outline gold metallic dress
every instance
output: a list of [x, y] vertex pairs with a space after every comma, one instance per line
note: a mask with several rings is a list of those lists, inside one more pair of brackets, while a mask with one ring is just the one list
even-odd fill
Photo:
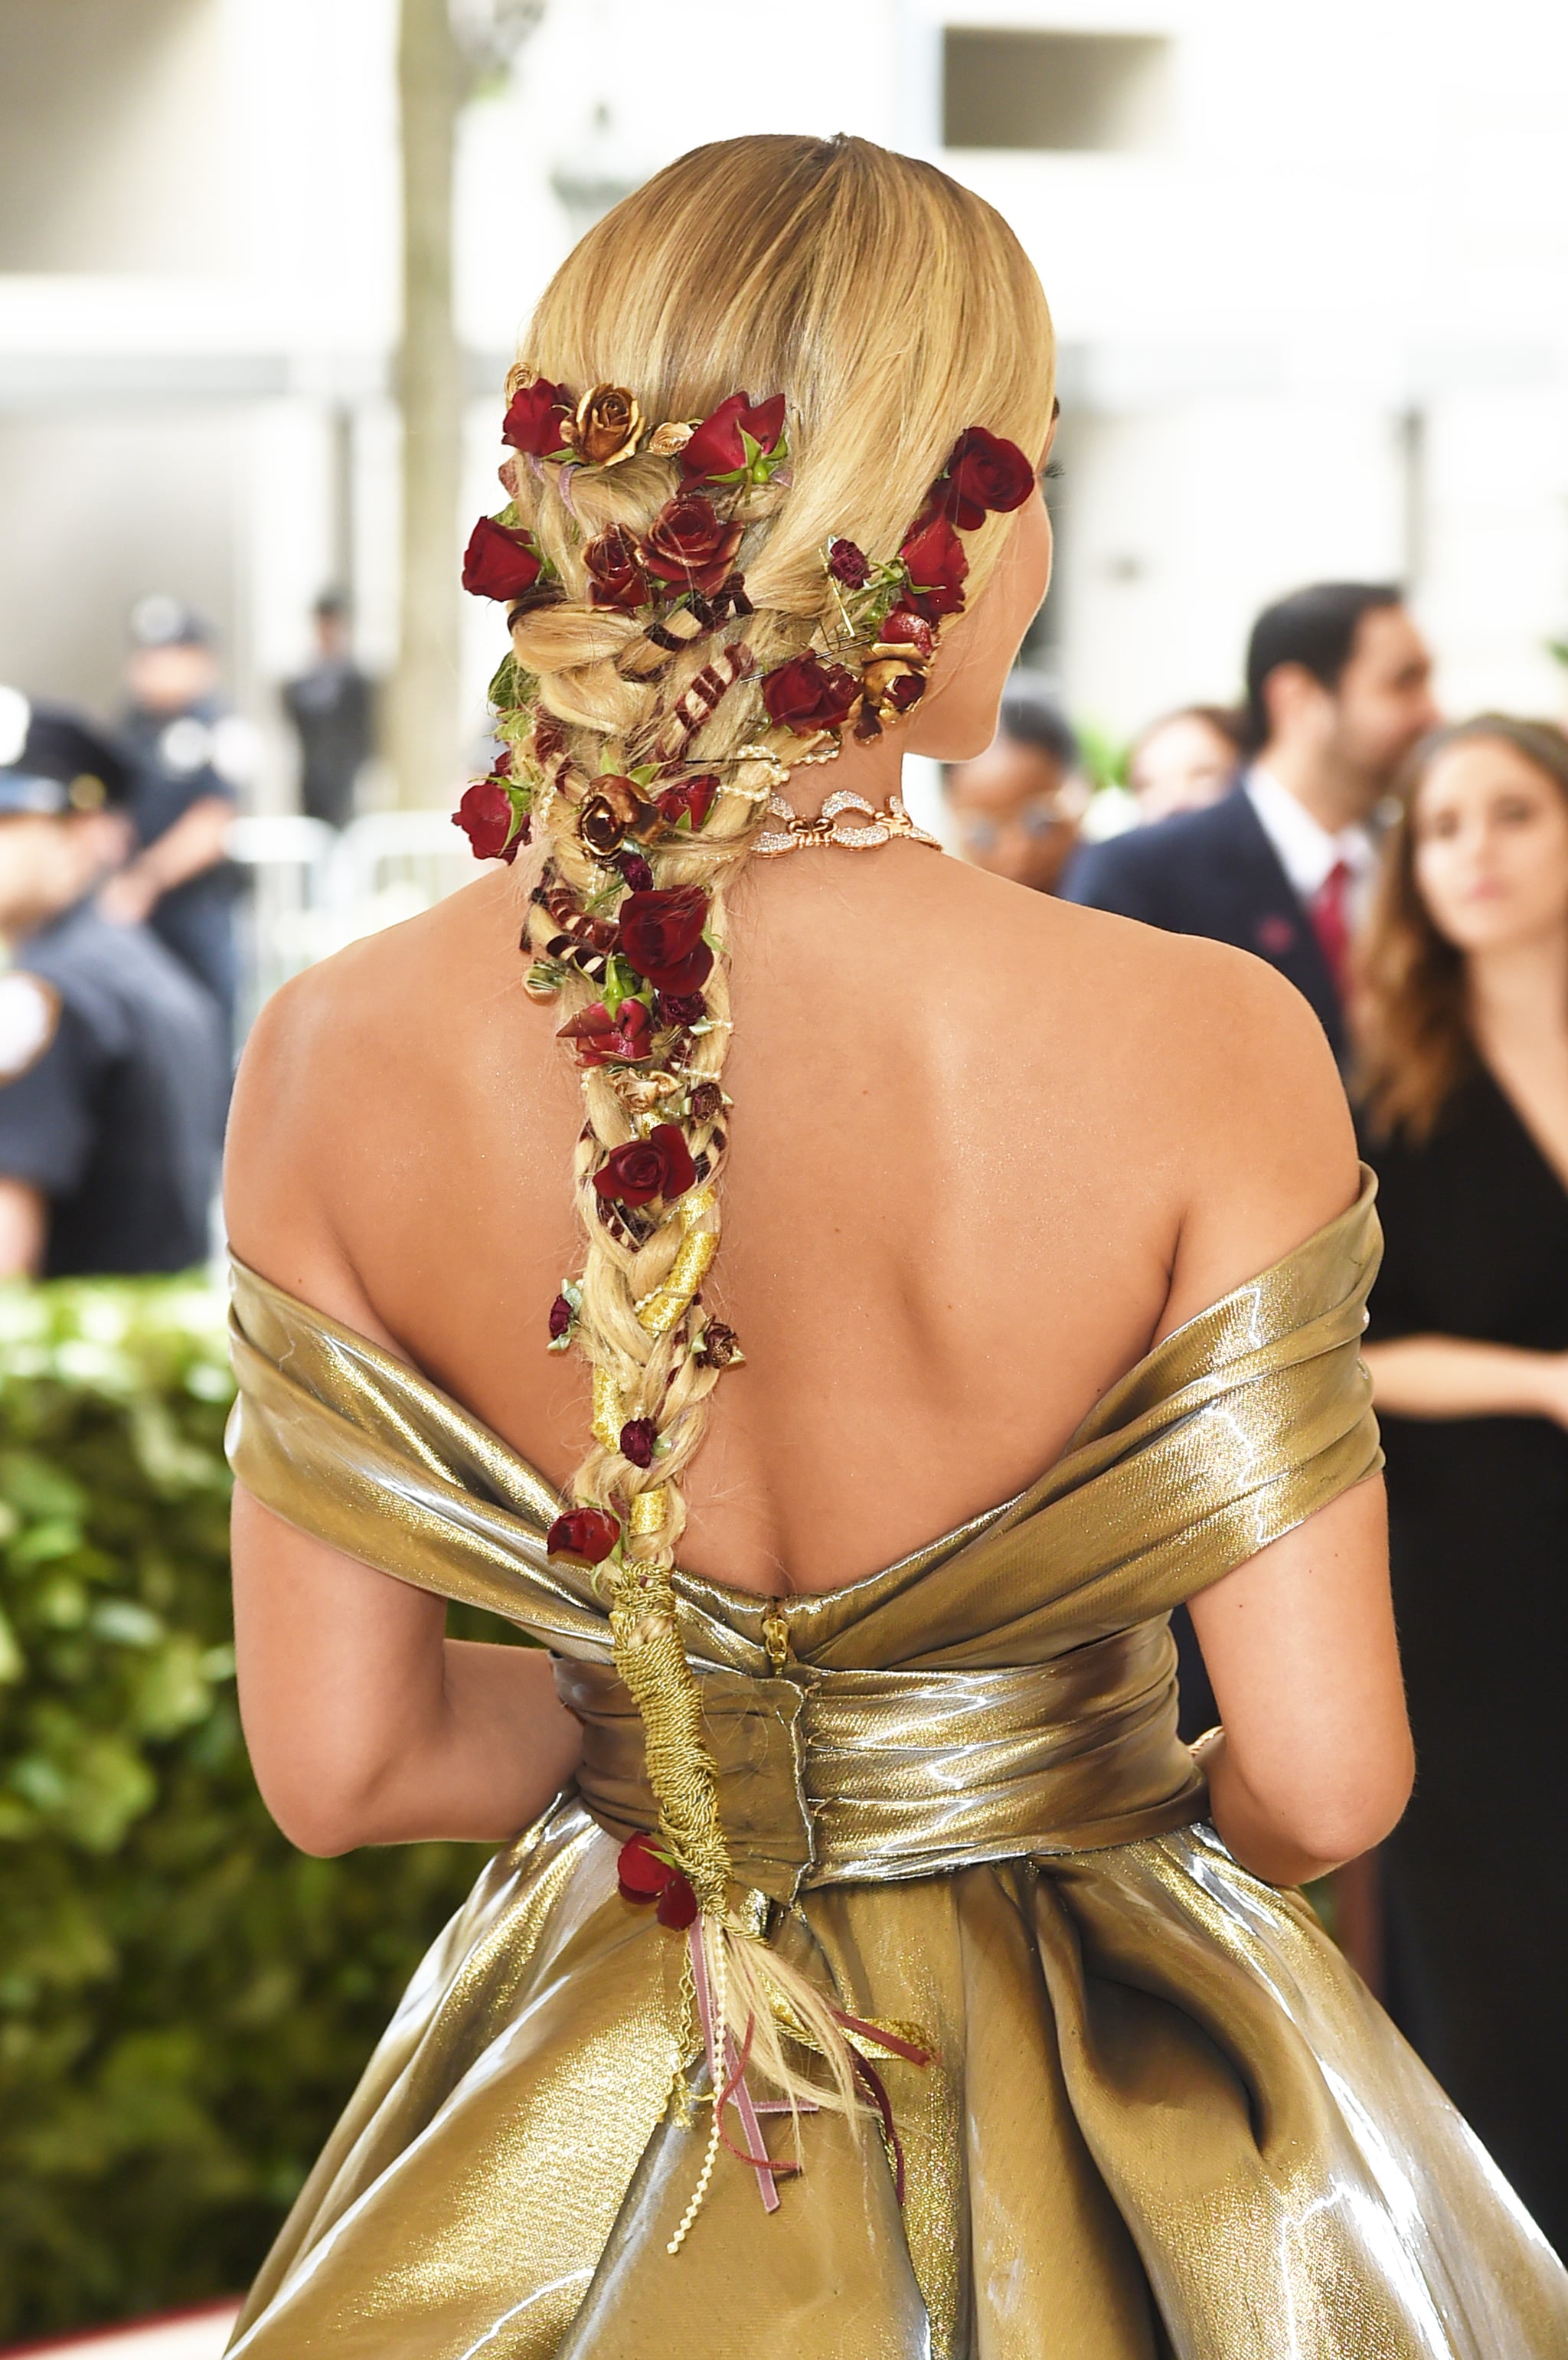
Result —
[[[1378, 1244], [1369, 1184], [1353, 1210], [1157, 1346], [1098, 1405], [1062, 1459], [1030, 1490], [875, 1576], [788, 1604], [784, 1630], [757, 1596], [677, 1574], [735, 1869], [778, 1939], [857, 2016], [919, 2028], [933, 2062], [881, 2061], [908, 2177], [902, 2206], [885, 2142], [826, 2112], [800, 2118], [803, 2169], [765, 2210], [762, 2175], [725, 2150], [681, 2250], [665, 2250], [695, 2186], [706, 2136], [707, 2073], [691, 2027], [684, 1938], [618, 1894], [618, 1844], [652, 1822], [637, 1719], [616, 1678], [593, 1579], [544, 1555], [557, 1495], [516, 1453], [406, 1366], [242, 1268], [234, 1274], [235, 1467], [245, 1486], [289, 1522], [392, 1576], [506, 1614], [554, 1652], [561, 1692], [585, 1726], [581, 1777], [491, 1864], [421, 1967], [252, 2292], [232, 2349], [256, 2360], [1561, 2360], [1568, 2352], [1568, 2278], [1486, 2157], [1300, 1900], [1240, 1869], [1203, 1820], [1203, 1786], [1176, 1738], [1169, 1612], [1379, 1464], [1358, 1339]], [[791, 2152], [788, 2118], [765, 2130], [775, 2156]]]

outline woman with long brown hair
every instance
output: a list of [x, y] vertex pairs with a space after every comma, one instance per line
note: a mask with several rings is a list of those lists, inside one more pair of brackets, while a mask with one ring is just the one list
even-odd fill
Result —
[[1563, 1666], [1568, 1659], [1568, 741], [1555, 727], [1486, 716], [1438, 734], [1418, 752], [1363, 951], [1358, 1022], [1367, 1158], [1377, 1168], [1387, 1256], [1373, 1293], [1367, 1349], [1388, 1455], [1393, 1581], [1420, 1770], [1413, 1804], [1386, 1851], [1391, 1905], [1410, 2027], [1432, 2063], [1557, 2242], [1568, 2239], [1568, 2020], [1563, 2003], [1568, 1884], [1558, 1859], [1568, 1787], [1563, 1751]]
[[[242, 1706], [259, 1782], [285, 1829], [314, 1851], [441, 1835], [503, 1846], [419, 1974], [251, 2296], [235, 2346], [251, 2360], [1547, 2360], [1568, 2344], [1568, 2277], [1290, 1886], [1377, 1841], [1403, 1807], [1411, 1768], [1387, 1586], [1377, 1445], [1357, 1349], [1377, 1225], [1322, 1030], [1291, 988], [1248, 956], [1069, 907], [940, 856], [898, 800], [903, 751], [962, 760], [991, 741], [1007, 672], [1051, 573], [1051, 324], [1034, 270], [996, 213], [933, 168], [852, 139], [742, 138], [682, 158], [596, 225], [546, 290], [508, 388], [505, 508], [475, 528], [466, 578], [506, 610], [511, 643], [493, 687], [501, 754], [459, 814], [492, 871], [418, 922], [351, 948], [277, 996], [247, 1053], [230, 1146], [238, 1407], [235, 1573]], [[1193, 1753], [1178, 1742], [1170, 1608], [1189, 1598], [1226, 1723]], [[542, 1646], [446, 1643], [443, 1598], [489, 1604]]]

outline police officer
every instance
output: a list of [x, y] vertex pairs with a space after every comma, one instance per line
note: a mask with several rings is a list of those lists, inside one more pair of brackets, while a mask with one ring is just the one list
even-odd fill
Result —
[[240, 873], [224, 857], [224, 844], [240, 789], [247, 783], [254, 759], [251, 725], [226, 710], [218, 693], [219, 672], [211, 630], [204, 620], [174, 597], [156, 593], [136, 602], [130, 617], [132, 643], [123, 735], [136, 759], [130, 806], [138, 848], [103, 896], [105, 914], [147, 924], [217, 1000], [232, 1041], [237, 975], [234, 912]]
[[281, 701], [300, 743], [300, 808], [308, 815], [341, 830], [354, 818], [358, 781], [373, 749], [376, 685], [353, 660], [350, 609], [341, 593], [327, 592], [316, 600], [313, 612], [317, 643], [315, 660], [303, 673], [284, 684]]
[[100, 730], [64, 708], [32, 705], [15, 689], [0, 688], [0, 943], [13, 962], [0, 976], [0, 1276], [179, 1272], [205, 1259], [229, 1074], [221, 1016], [211, 997], [146, 926], [105, 920], [93, 895], [128, 847], [133, 765]]

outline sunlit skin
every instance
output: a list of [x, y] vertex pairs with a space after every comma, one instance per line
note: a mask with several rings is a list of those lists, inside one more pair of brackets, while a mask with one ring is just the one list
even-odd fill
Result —
[[[1018, 1490], [1057, 1458], [1094, 1402], [1160, 1336], [1280, 1257], [1352, 1201], [1357, 1178], [1348, 1111], [1318, 1023], [1292, 987], [1247, 955], [1065, 904], [912, 843], [868, 853], [813, 852], [750, 865], [728, 900], [735, 1032], [724, 1079], [735, 1102], [723, 1251], [703, 1295], [744, 1336], [747, 1365], [719, 1388], [705, 1444], [687, 1474], [684, 1565], [756, 1594], [821, 1593], [873, 1571]], [[418, 919], [356, 945], [288, 985], [265, 1009], [242, 1065], [230, 1137], [226, 1213], [235, 1252], [278, 1283], [416, 1364], [561, 1486], [580, 1458], [589, 1412], [581, 1362], [542, 1349], [543, 1313], [577, 1253], [568, 1181], [581, 1115], [578, 1087], [550, 1024], [517, 990], [517, 880], [496, 869]], [[236, 1500], [234, 1572], [242, 1710], [262, 1792], [293, 1840], [321, 1852], [431, 1835], [499, 1840], [533, 1819], [573, 1767], [580, 1738], [538, 1653], [445, 1642], [443, 1606], [288, 1528], [241, 1491]], [[1371, 1478], [1212, 1587], [1193, 1608], [1227, 1732], [1206, 1755], [1214, 1819], [1236, 1854], [1265, 1877], [1293, 1882], [1367, 1849], [1403, 1809], [1411, 1769], [1388, 1590], [1380, 1482]], [[797, 804], [811, 812], [839, 785], [884, 803], [908, 749], [964, 761], [990, 745], [1008, 668], [1050, 578], [1051, 528], [1038, 494], [1018, 510], [997, 572], [943, 641], [931, 692], [910, 727], [793, 777]]]
[[1152, 726], [1135, 745], [1129, 765], [1128, 784], [1138, 803], [1140, 818], [1147, 824], [1213, 803], [1229, 789], [1242, 760], [1233, 742], [1197, 713], [1174, 715]]
[[1408, 756], [1440, 719], [1432, 692], [1432, 660], [1424, 640], [1405, 608], [1396, 606], [1367, 610], [1358, 624], [1349, 657], [1334, 687], [1326, 687], [1301, 664], [1277, 665], [1264, 684], [1269, 735], [1258, 758], [1331, 835], [1365, 820], [1391, 788]]
[[1037, 891], [1053, 892], [1076, 842], [1082, 798], [1075, 794], [1065, 768], [1043, 748], [1016, 741], [1001, 731], [982, 754], [948, 770], [944, 792], [956, 823], [963, 856], [975, 866]]
[[[1412, 812], [1417, 886], [1438, 931], [1464, 954], [1471, 1026], [1480, 1054], [1568, 1186], [1568, 801], [1554, 780], [1505, 740], [1482, 738], [1461, 741], [1439, 754], [1419, 786]], [[1440, 1336], [1414, 1336], [1367, 1349], [1380, 1406], [1413, 1417], [1535, 1415], [1568, 1427], [1568, 1356]]]

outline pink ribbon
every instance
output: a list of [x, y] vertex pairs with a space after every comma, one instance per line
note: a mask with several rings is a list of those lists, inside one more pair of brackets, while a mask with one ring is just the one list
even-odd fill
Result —
[[[752, 2042], [752, 2026], [748, 2023], [740, 2052], [727, 2026], [724, 2034], [725, 2075], [721, 2076], [716, 2051], [714, 2013], [699, 1917], [690, 1928], [688, 1937], [695, 1992], [721, 2137], [730, 2150], [757, 2171], [760, 2198], [768, 2213], [779, 2209], [777, 2180], [800, 2170], [798, 2163], [775, 2163], [767, 2154], [761, 2132], [759, 2114], [792, 2112], [788, 2100], [755, 2102], [745, 2077]], [[747, 2146], [737, 2147], [723, 2129], [724, 2107], [733, 2103], [739, 2115]], [[817, 2112], [817, 2106], [803, 2101], [794, 2112]]]

